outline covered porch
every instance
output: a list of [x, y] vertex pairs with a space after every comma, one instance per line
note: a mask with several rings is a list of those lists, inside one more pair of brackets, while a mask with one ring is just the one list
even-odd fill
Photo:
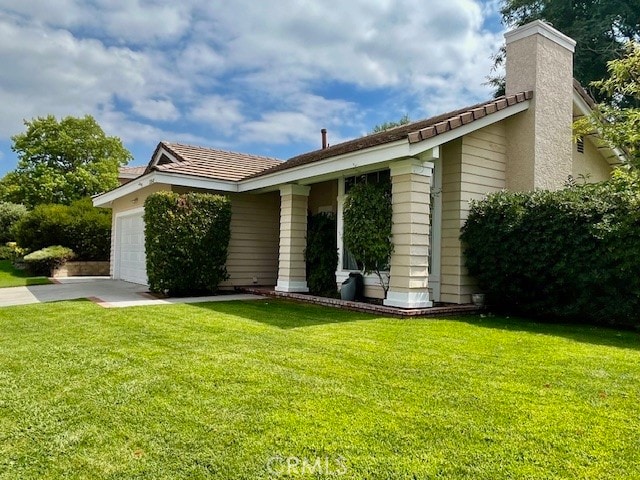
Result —
[[343, 213], [350, 183], [356, 181], [389, 181], [391, 186], [393, 214], [392, 225], [392, 240], [395, 247], [390, 259], [388, 272], [383, 273], [389, 277], [389, 288], [386, 299], [378, 278], [374, 275], [365, 275], [365, 297], [384, 299], [384, 306], [406, 309], [432, 308], [434, 301], [440, 301], [440, 260], [439, 256], [441, 205], [440, 194], [441, 174], [436, 167], [440, 161], [440, 149], [436, 147], [411, 157], [376, 163], [358, 168], [351, 168], [336, 172], [319, 179], [311, 179], [293, 184], [280, 185], [280, 233], [278, 267], [278, 279], [274, 292], [285, 293], [305, 293], [309, 291], [306, 279], [305, 259], [307, 214], [331, 213], [336, 215], [337, 225], [336, 233], [338, 250], [338, 262], [335, 273], [337, 289], [350, 273], [359, 271], [351, 255], [345, 249], [342, 236], [344, 226]]

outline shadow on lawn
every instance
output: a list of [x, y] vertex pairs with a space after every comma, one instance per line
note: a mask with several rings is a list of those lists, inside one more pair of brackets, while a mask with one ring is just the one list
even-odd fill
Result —
[[640, 350], [640, 332], [619, 328], [571, 323], [554, 323], [542, 321], [536, 321], [515, 317], [507, 318], [503, 316], [488, 316], [482, 317], [476, 316], [458, 317], [457, 320], [479, 327], [501, 330], [505, 331], [524, 332], [535, 334], [568, 338], [577, 342], [635, 350]]
[[[292, 329], [329, 324], [372, 320], [380, 317], [374, 315], [278, 299], [265, 298], [257, 300], [191, 304], [192, 306], [243, 318], [283, 329]], [[568, 338], [577, 342], [628, 349], [640, 350], [640, 333], [628, 330], [577, 324], [554, 324], [514, 317], [469, 315], [465, 316], [442, 317], [443, 320], [453, 320], [484, 328]], [[411, 320], [395, 320], [399, 322], [426, 322], [437, 321], [437, 318], [415, 318]]]
[[0, 273], [4, 273], [12, 276], [23, 277], [27, 276], [26, 272], [19, 270], [15, 268], [10, 260], [0, 260]]
[[192, 306], [206, 309], [217, 312], [239, 317], [284, 329], [291, 329], [321, 325], [369, 320], [377, 317], [370, 314], [347, 311], [338, 309], [300, 303], [277, 299], [265, 298], [264, 299], [245, 301], [219, 302], [192, 304]]
[[6, 280], [9, 280], [9, 284], [11, 284], [10, 279], [14, 278], [24, 279], [24, 285], [28, 286], [31, 285], [39, 285], [51, 283], [46, 276], [34, 276], [25, 270], [17, 269], [10, 260], [0, 260], [0, 277]]

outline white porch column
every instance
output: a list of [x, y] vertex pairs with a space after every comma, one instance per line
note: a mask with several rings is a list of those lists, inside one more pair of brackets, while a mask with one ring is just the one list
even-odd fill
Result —
[[430, 223], [430, 201], [431, 179], [433, 172], [433, 163], [412, 158], [392, 163], [390, 169], [392, 188], [393, 222], [392, 230], [394, 249], [390, 262], [390, 283], [385, 305], [403, 308], [425, 308], [433, 305], [429, 298], [428, 287], [428, 266]]
[[310, 187], [291, 184], [280, 186], [281, 201], [280, 210], [280, 232], [278, 277], [276, 291], [287, 292], [308, 292], [306, 280], [306, 268], [304, 254], [306, 246], [307, 212], [307, 206]]

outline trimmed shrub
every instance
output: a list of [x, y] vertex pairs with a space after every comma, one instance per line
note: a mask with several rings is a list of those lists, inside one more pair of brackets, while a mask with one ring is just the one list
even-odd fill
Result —
[[145, 240], [147, 271], [150, 290], [177, 296], [198, 293], [215, 292], [220, 282], [228, 278], [226, 264], [230, 233], [231, 205], [228, 199], [222, 196], [208, 194], [192, 193], [181, 195], [171, 192], [159, 192], [149, 196], [145, 202]]
[[308, 288], [312, 294], [326, 296], [335, 296], [337, 291], [335, 271], [338, 263], [337, 240], [337, 223], [334, 213], [320, 213], [315, 215], [308, 214], [307, 231], [307, 244], [305, 252], [307, 279]]
[[9, 246], [5, 245], [1, 245], [3, 246], [0, 246], [0, 260], [14, 260], [13, 254], [13, 250]]
[[14, 224], [27, 214], [27, 209], [24, 205], [7, 202], [0, 202], [0, 245], [13, 240], [14, 240], [13, 235], [12, 228]]
[[75, 257], [74, 252], [69, 248], [58, 245], [56, 246], [52, 246], [33, 252], [25, 256], [23, 260], [28, 271], [35, 275], [51, 276], [54, 269], [72, 259]]
[[90, 198], [74, 202], [68, 207], [71, 218], [68, 227], [67, 241], [63, 245], [67, 246], [76, 252], [78, 260], [95, 261], [107, 261], [110, 257], [112, 220], [111, 209], [99, 208], [94, 207]]
[[28, 251], [17, 246], [16, 242], [8, 242], [4, 245], [0, 246], [0, 260], [8, 260], [15, 261], [20, 258], [24, 256]]
[[37, 206], [17, 223], [14, 228], [17, 242], [22, 247], [34, 251], [52, 245], [61, 245], [72, 249], [76, 254], [78, 260], [92, 260], [103, 261], [109, 259], [111, 231], [111, 210], [94, 208], [89, 198], [75, 202], [69, 206], [53, 204]]
[[479, 202], [474, 202], [461, 236], [465, 249], [466, 266], [493, 305], [527, 315], [605, 324], [640, 325], [640, 200], [640, 176], [619, 171], [611, 181], [590, 185], [575, 185], [557, 192], [541, 191], [525, 193], [498, 192]]

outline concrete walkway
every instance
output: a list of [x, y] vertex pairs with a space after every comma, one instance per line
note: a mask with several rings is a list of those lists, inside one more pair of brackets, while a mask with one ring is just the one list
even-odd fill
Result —
[[148, 287], [118, 280], [113, 280], [108, 277], [70, 277], [56, 279], [56, 284], [20, 287], [0, 288], [0, 307], [86, 298], [106, 308], [186, 303], [239, 300], [252, 300], [262, 298], [258, 295], [244, 294], [228, 294], [213, 296], [160, 299], [154, 297], [148, 293]]

